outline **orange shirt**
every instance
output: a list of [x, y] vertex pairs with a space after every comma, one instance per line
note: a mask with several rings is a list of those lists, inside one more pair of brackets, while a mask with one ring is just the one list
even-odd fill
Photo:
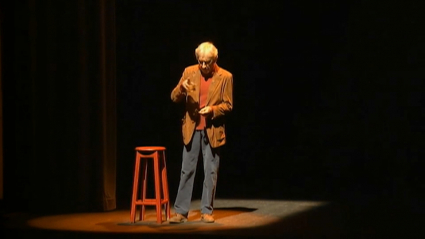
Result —
[[[205, 77], [201, 75], [199, 97], [199, 109], [201, 109], [206, 106], [208, 94], [209, 87], [212, 80], [211, 81], [211, 77], [209, 78], [205, 78]], [[200, 115], [200, 119], [196, 127], [196, 130], [202, 130], [204, 129], [206, 125], [205, 117], [206, 116]]]

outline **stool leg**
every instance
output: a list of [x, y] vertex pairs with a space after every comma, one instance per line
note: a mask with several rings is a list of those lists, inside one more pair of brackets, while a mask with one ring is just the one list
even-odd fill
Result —
[[130, 219], [131, 223], [134, 223], [135, 221], [136, 203], [138, 191], [139, 174], [140, 162], [140, 156], [138, 152], [136, 152], [135, 166], [134, 175], [133, 189], [132, 200], [131, 208]]
[[161, 165], [162, 177], [162, 186], [164, 199], [166, 202], [164, 207], [166, 220], [169, 220], [170, 216], [170, 206], [169, 197], [168, 184], [166, 162], [165, 151], [163, 151], [162, 154], [162, 161]]
[[156, 207], [157, 219], [157, 223], [162, 223], [162, 216], [161, 203], [160, 184], [159, 165], [159, 156], [157, 151], [154, 156], [154, 167], [155, 185], [155, 197]]
[[[147, 178], [147, 173], [148, 161], [145, 159], [144, 158], [142, 165], [142, 184], [141, 182], [142, 188], [141, 190], [142, 194], [142, 202], [145, 202], [146, 198]], [[142, 220], [143, 221], [145, 217], [146, 207], [144, 204], [142, 204], [139, 216], [140, 220]]]

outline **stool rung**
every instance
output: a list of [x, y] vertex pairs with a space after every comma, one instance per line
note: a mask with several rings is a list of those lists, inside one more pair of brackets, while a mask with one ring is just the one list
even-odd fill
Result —
[[[135, 205], [156, 205], [156, 200], [154, 199], [145, 199], [144, 201], [140, 200], [136, 200]], [[164, 204], [169, 202], [169, 200], [167, 199], [161, 199], [160, 202], [160, 204]]]

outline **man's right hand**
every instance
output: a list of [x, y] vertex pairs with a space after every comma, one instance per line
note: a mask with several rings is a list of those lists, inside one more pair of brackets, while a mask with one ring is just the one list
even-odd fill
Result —
[[190, 82], [190, 79], [187, 79], [183, 81], [181, 85], [181, 89], [186, 92], [190, 92], [195, 90], [195, 85]]

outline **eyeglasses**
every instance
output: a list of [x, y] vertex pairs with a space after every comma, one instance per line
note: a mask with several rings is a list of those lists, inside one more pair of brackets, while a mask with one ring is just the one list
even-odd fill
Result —
[[198, 60], [198, 64], [201, 65], [206, 64], [204, 65], [208, 65], [207, 66], [212, 64], [213, 62], [213, 60], [206, 61], [202, 61]]

